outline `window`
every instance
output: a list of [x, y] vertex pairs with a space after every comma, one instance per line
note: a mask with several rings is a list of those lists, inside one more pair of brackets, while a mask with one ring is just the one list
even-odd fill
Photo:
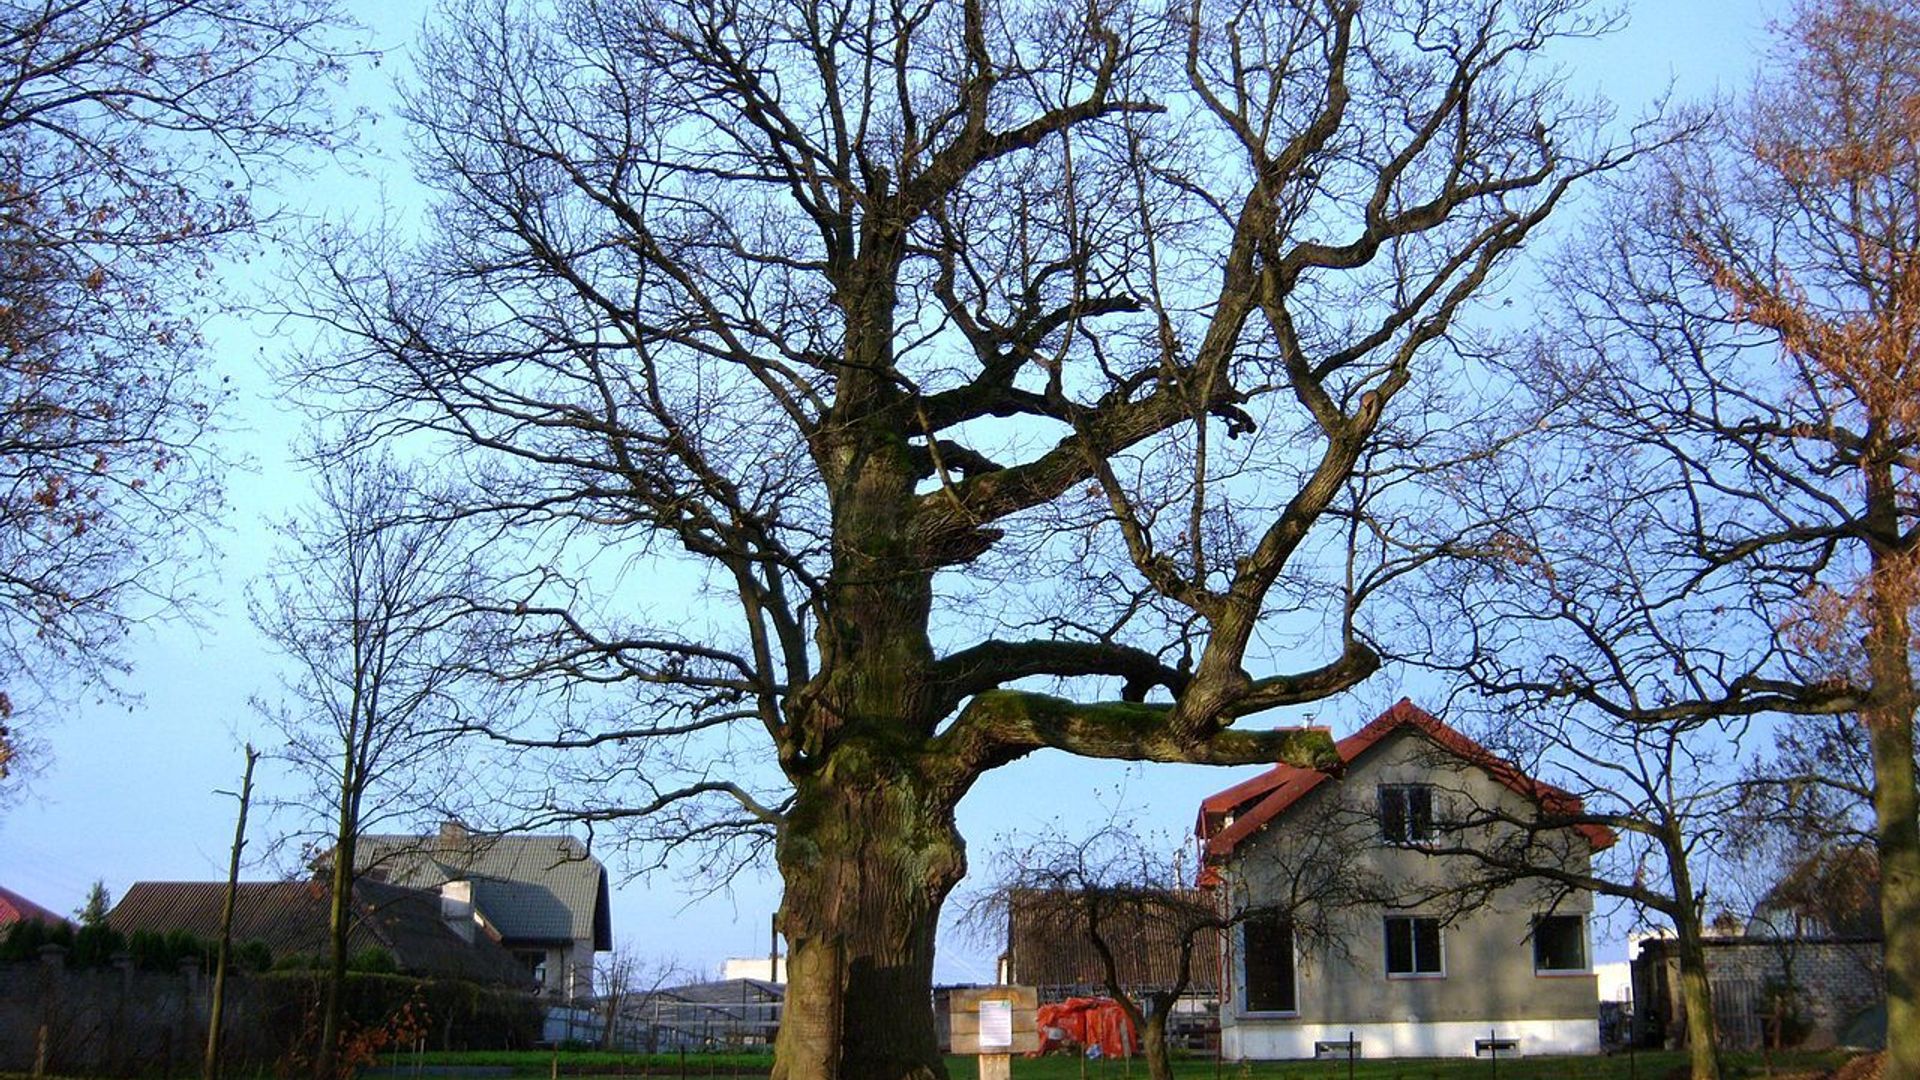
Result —
[[1433, 835], [1432, 788], [1427, 785], [1384, 785], [1379, 788], [1380, 817], [1383, 837], [1388, 843], [1405, 844], [1429, 840]]
[[1431, 977], [1444, 975], [1440, 920], [1435, 918], [1410, 916], [1390, 916], [1385, 919], [1386, 970], [1389, 977]]
[[1249, 919], [1243, 926], [1244, 966], [1246, 981], [1246, 1010], [1250, 1012], [1295, 1013], [1297, 1008], [1293, 926], [1283, 917], [1269, 915]]
[[516, 951], [515, 956], [530, 973], [536, 986], [544, 987], [546, 983], [546, 964], [548, 953], [544, 950], [532, 951], [528, 950]]
[[1586, 972], [1588, 968], [1584, 919], [1579, 915], [1549, 915], [1536, 918], [1533, 929], [1534, 965], [1537, 972]]

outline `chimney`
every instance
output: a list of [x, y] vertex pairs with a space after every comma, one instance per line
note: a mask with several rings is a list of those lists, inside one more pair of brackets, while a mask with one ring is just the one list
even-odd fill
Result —
[[466, 843], [469, 837], [468, 829], [460, 822], [456, 820], [449, 820], [442, 823], [439, 828], [439, 840], [444, 845], [458, 845]]
[[449, 881], [440, 886], [441, 910], [442, 918], [456, 934], [469, 943], [474, 942], [477, 919], [472, 899], [472, 882], [463, 881]]

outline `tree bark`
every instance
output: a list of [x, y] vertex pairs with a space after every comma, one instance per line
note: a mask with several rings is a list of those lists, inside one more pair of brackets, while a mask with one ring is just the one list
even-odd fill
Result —
[[1659, 835], [1673, 889], [1674, 907], [1667, 913], [1674, 923], [1679, 957], [1679, 992], [1685, 1028], [1685, 1041], [1689, 1054], [1691, 1080], [1717, 1080], [1720, 1076], [1719, 1047], [1704, 945], [1704, 910], [1691, 879], [1685, 836], [1679, 822], [1670, 819]]
[[1168, 1046], [1166, 1029], [1172, 1005], [1172, 1000], [1156, 1000], [1152, 1011], [1147, 1015], [1142, 1033], [1142, 1047], [1150, 1080], [1173, 1080], [1173, 1074]]
[[1884, 929], [1884, 964], [1888, 1012], [1886, 1077], [1920, 1078], [1920, 951], [1920, 828], [1916, 824], [1915, 771], [1913, 761], [1914, 731], [1911, 710], [1868, 723], [1875, 771], [1874, 805], [1877, 822], [1881, 912]]
[[1869, 592], [1870, 614], [1865, 640], [1871, 692], [1861, 717], [1868, 730], [1874, 778], [1874, 803], [1888, 1017], [1885, 1076], [1905, 1080], [1920, 1078], [1920, 909], [1920, 796], [1916, 792], [1914, 725], [1916, 698], [1910, 650], [1912, 635], [1910, 606], [1918, 586], [1911, 556], [1900, 552], [1899, 494], [1885, 456], [1866, 467], [1867, 520], [1874, 542]]
[[945, 1080], [946, 1070], [936, 1044], [930, 995], [936, 930], [941, 903], [965, 872], [964, 844], [956, 828], [951, 800], [921, 774], [912, 757], [893, 749], [843, 744], [821, 775], [801, 784], [776, 852], [786, 888], [778, 920], [788, 943], [788, 985], [772, 1080]]
[[339, 794], [339, 813], [330, 878], [329, 905], [329, 954], [322, 995], [318, 1040], [313, 1059], [313, 1080], [333, 1080], [341, 1036], [352, 912], [351, 908], [358, 832], [358, 799], [354, 791], [355, 761], [354, 747], [349, 745], [343, 760], [346, 778]]
[[1679, 946], [1679, 988], [1684, 1021], [1691, 1080], [1719, 1080], [1720, 1066], [1710, 983], [1707, 975], [1704, 946], [1697, 918], [1678, 920], [1677, 935]]

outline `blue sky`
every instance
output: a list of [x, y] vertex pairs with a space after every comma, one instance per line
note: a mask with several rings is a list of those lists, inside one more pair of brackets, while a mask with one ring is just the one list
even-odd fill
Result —
[[[287, 446], [299, 428], [262, 369], [290, 341], [285, 324], [235, 318], [210, 328], [216, 363], [241, 389], [226, 435], [229, 452], [252, 463], [229, 478], [231, 508], [219, 563], [207, 577], [206, 606], [196, 624], [171, 623], [142, 630], [131, 643], [127, 700], [83, 697], [70, 712], [37, 729], [54, 753], [20, 804], [0, 809], [0, 883], [56, 910], [77, 907], [92, 880], [103, 879], [116, 896], [133, 880], [212, 879], [223, 876], [234, 802], [216, 791], [237, 786], [243, 740], [272, 741], [248, 708], [249, 697], [274, 694], [276, 661], [248, 624], [242, 590], [266, 568], [271, 546], [267, 524], [299, 503], [305, 483], [287, 464]], [[1190, 828], [1198, 799], [1249, 774], [1246, 770], [1088, 763], [1049, 751], [985, 777], [960, 809], [976, 868], [984, 865], [997, 837], [1058, 824], [1076, 831], [1116, 811], [1174, 838]], [[1567, 53], [1574, 84], [1603, 90], [1631, 117], [1671, 84], [1683, 100], [1738, 86], [1764, 44], [1767, 22], [1782, 6], [1741, 0], [1643, 0], [1630, 6], [1625, 30]], [[614, 935], [648, 956], [675, 959], [694, 972], [714, 971], [723, 957], [764, 955], [777, 886], [770, 878], [738, 880], [730, 890], [710, 894], [693, 870], [632, 880], [614, 861]], [[405, 66], [399, 53], [356, 78], [347, 99], [364, 107], [365, 155], [353, 169], [330, 168], [279, 193], [290, 207], [334, 218], [365, 213], [383, 197], [404, 213], [414, 196], [405, 173], [399, 124], [388, 114], [390, 77]], [[348, 4], [380, 48], [403, 51], [426, 5], [356, 0]], [[1404, 692], [1384, 673], [1358, 695], [1322, 705], [1315, 718], [1345, 735]], [[992, 981], [992, 948], [951, 932], [944, 936], [936, 976], [945, 981]], [[264, 791], [291, 794], [293, 779], [268, 762], [259, 781]], [[1601, 959], [1620, 955], [1620, 946], [1601, 944]], [[281, 821], [255, 830], [262, 842]]]

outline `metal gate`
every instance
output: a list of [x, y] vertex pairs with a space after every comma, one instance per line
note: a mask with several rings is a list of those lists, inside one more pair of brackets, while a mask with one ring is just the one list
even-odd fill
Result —
[[1761, 986], [1755, 979], [1723, 978], [1710, 981], [1716, 1029], [1723, 1049], [1750, 1050], [1762, 1048], [1764, 1034], [1761, 1011]]

